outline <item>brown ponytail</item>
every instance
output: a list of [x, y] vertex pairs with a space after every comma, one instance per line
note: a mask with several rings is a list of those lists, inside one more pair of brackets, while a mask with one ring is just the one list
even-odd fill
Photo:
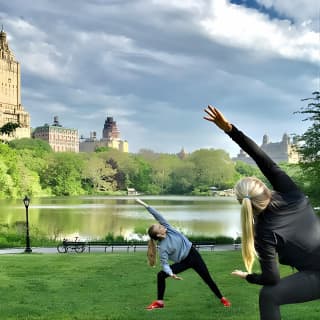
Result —
[[148, 261], [150, 266], [155, 266], [156, 262], [156, 241], [152, 239], [151, 238], [148, 242], [148, 246], [147, 255]]

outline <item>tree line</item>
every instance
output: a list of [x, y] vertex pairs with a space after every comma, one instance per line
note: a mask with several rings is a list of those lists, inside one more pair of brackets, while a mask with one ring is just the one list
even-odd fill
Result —
[[48, 143], [38, 139], [23, 138], [11, 141], [7, 144], [0, 144], [0, 197], [4, 198], [8, 197], [12, 198], [21, 197], [26, 194], [30, 196], [68, 196], [90, 194], [121, 194], [126, 192], [128, 188], [134, 188], [139, 192], [146, 194], [195, 194], [208, 193], [210, 187], [214, 186], [219, 189], [232, 188], [233, 184], [244, 174], [255, 171], [250, 165], [234, 163], [225, 151], [210, 149], [198, 150], [188, 155], [185, 159], [181, 159], [175, 154], [156, 153], [150, 150], [141, 150], [138, 154], [125, 153], [109, 148], [100, 148], [93, 153], [54, 153]]
[[[218, 149], [201, 149], [193, 152], [182, 159], [174, 154], [157, 153], [150, 150], [140, 150], [138, 154], [125, 153], [109, 148], [99, 148], [93, 153], [54, 153], [49, 144], [39, 139], [33, 139], [23, 138], [0, 144], [0, 198], [17, 198], [22, 197], [26, 194], [33, 197], [44, 196], [69, 196], [99, 194], [125, 194], [128, 188], [135, 188], [139, 193], [152, 194], [202, 195], [211, 193], [210, 188], [225, 189], [233, 188], [234, 184], [241, 178], [245, 176], [256, 176], [265, 181], [259, 170], [255, 167], [240, 161], [234, 162], [224, 150]], [[298, 165], [280, 164], [283, 168], [318, 206], [320, 201], [319, 193], [320, 175], [320, 96], [319, 92], [314, 92], [306, 108], [301, 108], [300, 113], [307, 114], [306, 120], [311, 121], [312, 125], [304, 134], [297, 138], [300, 142], [299, 150], [305, 160]]]

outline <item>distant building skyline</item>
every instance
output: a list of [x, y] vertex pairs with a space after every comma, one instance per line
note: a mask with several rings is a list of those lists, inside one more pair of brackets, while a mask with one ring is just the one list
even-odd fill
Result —
[[59, 123], [58, 116], [54, 116], [54, 121], [52, 125], [45, 124], [42, 126], [35, 128], [32, 134], [33, 138], [40, 139], [48, 142], [54, 152], [79, 152], [79, 135], [77, 129], [69, 128], [64, 127]]
[[81, 138], [84, 140], [80, 142], [79, 148], [80, 152], [94, 152], [97, 148], [104, 147], [109, 147], [118, 150], [122, 152], [129, 152], [129, 146], [127, 140], [120, 140], [120, 131], [117, 126], [116, 122], [111, 116], [107, 116], [106, 120], [105, 120], [102, 132], [102, 138], [99, 140], [97, 140], [97, 136], [95, 131], [90, 132], [90, 138]]
[[[299, 163], [300, 157], [295, 143], [291, 141], [289, 136], [284, 132], [281, 142], [271, 142], [268, 135], [266, 134], [263, 136], [261, 148], [264, 151], [277, 163], [283, 162], [292, 163]], [[231, 160], [237, 161], [239, 160], [247, 163], [252, 165], [256, 165], [253, 159], [246, 154], [241, 148], [238, 155]]]

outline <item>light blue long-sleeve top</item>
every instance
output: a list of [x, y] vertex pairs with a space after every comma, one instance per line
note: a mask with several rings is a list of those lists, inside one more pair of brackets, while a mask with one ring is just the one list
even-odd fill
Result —
[[147, 209], [156, 220], [167, 229], [166, 237], [158, 242], [159, 250], [160, 262], [162, 266], [163, 271], [167, 273], [170, 276], [174, 275], [170, 266], [167, 260], [171, 260], [174, 262], [179, 262], [186, 258], [190, 251], [192, 244], [185, 236], [173, 228], [162, 215], [153, 208], [148, 205]]

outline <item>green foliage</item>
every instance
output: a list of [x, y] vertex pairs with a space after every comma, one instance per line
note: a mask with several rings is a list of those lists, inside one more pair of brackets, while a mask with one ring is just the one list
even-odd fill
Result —
[[34, 156], [38, 157], [42, 157], [47, 153], [53, 152], [51, 146], [47, 142], [40, 139], [23, 138], [19, 139], [16, 139], [12, 140], [7, 144], [13, 149], [26, 151], [24, 150], [31, 150]]
[[235, 169], [239, 174], [242, 177], [250, 177], [255, 176], [256, 178], [259, 174], [260, 176], [260, 171], [257, 166], [248, 164], [242, 161], [236, 161], [235, 168]]
[[96, 153], [105, 152], [109, 151], [112, 149], [109, 147], [103, 146], [105, 147], [97, 147], [95, 150]]
[[[26, 244], [26, 235], [25, 222], [16, 221], [18, 222], [10, 225], [6, 224], [0, 224], [0, 248], [10, 248], [15, 247], [13, 248], [19, 247], [23, 248]], [[35, 247], [46, 246], [53, 246], [57, 245], [57, 242], [48, 238], [45, 234], [41, 233], [37, 228], [30, 227], [30, 233], [32, 236], [30, 237], [31, 241], [31, 245]]]
[[212, 186], [222, 189], [232, 188], [236, 180], [236, 176], [235, 167], [233, 162], [230, 158], [228, 154], [223, 150], [206, 149], [202, 149], [194, 152], [188, 157], [188, 161], [192, 162], [194, 165], [195, 181], [195, 185], [200, 186], [204, 186], [208, 189]]
[[[168, 154], [156, 153], [150, 150], [142, 150], [137, 154], [126, 153], [110, 148], [102, 149], [92, 153], [54, 153], [48, 144], [40, 140], [23, 138], [25, 139], [13, 140], [7, 144], [0, 144], [0, 198], [16, 198], [27, 194], [34, 197], [55, 195], [108, 194], [126, 194], [127, 188], [132, 187], [142, 194], [177, 194], [210, 195], [210, 188], [215, 187], [220, 190], [232, 188], [239, 179], [244, 176], [256, 176], [268, 184], [257, 167], [240, 162], [234, 163], [226, 152], [222, 150], [206, 149], [196, 150], [183, 159], [174, 154]], [[319, 162], [310, 160], [299, 166], [283, 165], [294, 179], [313, 200], [320, 197], [317, 188], [319, 184]]]
[[151, 165], [147, 163], [144, 159], [139, 156], [135, 156], [134, 159], [134, 163], [136, 167], [136, 169], [134, 173], [131, 177], [129, 187], [133, 187], [138, 190], [147, 194], [149, 193], [149, 187], [152, 183], [151, 175], [152, 171]]
[[84, 189], [89, 191], [90, 189], [96, 192], [110, 192], [116, 190], [116, 183], [114, 180], [115, 170], [105, 161], [94, 153], [91, 156], [87, 154], [83, 157], [84, 163], [83, 161], [82, 181], [82, 185]]
[[170, 183], [168, 187], [168, 192], [174, 194], [189, 194], [193, 191], [194, 187], [195, 180], [196, 178], [195, 167], [194, 163], [190, 162], [182, 162], [176, 167], [174, 171], [171, 172], [170, 177]]
[[20, 125], [19, 123], [15, 123], [9, 122], [7, 123], [1, 127], [0, 128], [0, 134], [11, 136], [16, 130], [16, 129], [20, 127]]
[[53, 153], [48, 155], [47, 162], [48, 160], [47, 166], [41, 173], [40, 180], [41, 178], [41, 183], [44, 188], [48, 188], [52, 190], [53, 194], [66, 196], [83, 194], [84, 192], [82, 188], [82, 178], [83, 162], [79, 158], [77, 154], [71, 153]]
[[295, 137], [299, 142], [299, 151], [302, 155], [303, 159], [301, 166], [303, 173], [300, 177], [301, 177], [304, 187], [305, 192], [307, 193], [315, 205], [320, 205], [319, 194], [319, 189], [320, 177], [319, 173], [320, 165], [320, 117], [320, 91], [314, 91], [311, 98], [302, 99], [302, 101], [308, 101], [307, 106], [303, 107], [297, 112], [308, 116], [303, 121], [311, 121], [311, 125], [303, 135]]

